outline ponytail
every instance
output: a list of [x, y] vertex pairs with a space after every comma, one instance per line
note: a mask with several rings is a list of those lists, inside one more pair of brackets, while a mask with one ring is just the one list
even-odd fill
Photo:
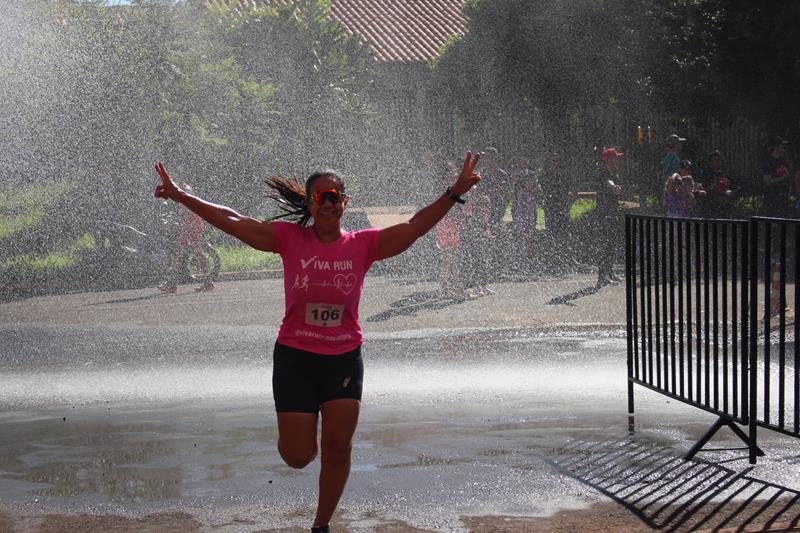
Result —
[[341, 190], [344, 193], [344, 184], [342, 179], [331, 171], [314, 172], [306, 181], [305, 185], [297, 178], [286, 179], [280, 176], [272, 176], [265, 181], [268, 187], [267, 197], [276, 201], [283, 212], [267, 220], [271, 221], [281, 219], [289, 219], [301, 226], [307, 226], [311, 216], [308, 206], [307, 199], [312, 186], [313, 182], [322, 177], [329, 177], [339, 182]]
[[278, 202], [278, 207], [284, 212], [267, 220], [271, 221], [285, 218], [293, 221], [301, 226], [306, 226], [311, 218], [311, 215], [306, 202], [306, 188], [297, 178], [289, 179], [278, 176], [273, 176], [265, 180], [268, 188], [267, 197]]

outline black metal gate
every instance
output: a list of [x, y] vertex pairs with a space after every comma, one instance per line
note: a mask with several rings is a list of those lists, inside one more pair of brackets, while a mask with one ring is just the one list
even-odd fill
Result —
[[[719, 416], [717, 420], [685, 457], [692, 458], [722, 426], [729, 426], [749, 447], [751, 464], [761, 452], [757, 445], [757, 425], [799, 437], [800, 433], [800, 390], [798, 324], [793, 320], [799, 287], [796, 250], [800, 249], [800, 220], [757, 218], [742, 220], [681, 219], [639, 215], [626, 216], [626, 293], [629, 413], [634, 413], [634, 388], [637, 384]], [[792, 308], [787, 305], [787, 281], [790, 272], [793, 286]], [[748, 426], [747, 434], [738, 425]], [[794, 351], [787, 358], [787, 347]]]

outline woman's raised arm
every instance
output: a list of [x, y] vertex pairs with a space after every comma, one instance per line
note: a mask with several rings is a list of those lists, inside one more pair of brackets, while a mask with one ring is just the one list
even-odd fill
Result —
[[460, 201], [460, 196], [466, 193], [476, 185], [481, 179], [475, 168], [480, 158], [480, 153], [473, 156], [471, 152], [467, 152], [463, 167], [454, 185], [444, 194], [431, 204], [420, 210], [409, 221], [382, 229], [379, 234], [379, 257], [383, 259], [397, 255], [408, 248], [419, 238], [428, 232], [445, 216], [456, 201]]
[[159, 162], [155, 168], [161, 179], [161, 184], [156, 186], [154, 193], [155, 197], [168, 199], [182, 204], [209, 223], [256, 249], [269, 252], [274, 252], [276, 244], [274, 227], [271, 222], [260, 221], [240, 214], [230, 208], [205, 201], [179, 188], [168, 174], [163, 164]]

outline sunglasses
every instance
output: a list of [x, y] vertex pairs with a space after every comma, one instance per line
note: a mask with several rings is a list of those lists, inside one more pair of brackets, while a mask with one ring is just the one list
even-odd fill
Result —
[[329, 189], [315, 192], [312, 197], [313, 203], [318, 205], [322, 205], [325, 201], [329, 201], [334, 204], [338, 204], [343, 202], [348, 196], [337, 189]]

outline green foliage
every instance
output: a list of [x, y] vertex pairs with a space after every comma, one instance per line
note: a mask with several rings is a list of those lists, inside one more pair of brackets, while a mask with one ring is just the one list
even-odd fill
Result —
[[[700, 136], [705, 121], [726, 125], [744, 118], [750, 127], [747, 136], [760, 129], [769, 135], [779, 134], [791, 138], [793, 147], [800, 144], [796, 126], [800, 121], [800, 99], [795, 95], [800, 82], [800, 38], [794, 28], [800, 27], [800, 1], [753, 2], [746, 0], [583, 0], [568, 2], [555, 0], [467, 0], [463, 11], [470, 21], [467, 36], [447, 43], [438, 61], [431, 65], [433, 76], [431, 93], [436, 108], [455, 109], [468, 144], [498, 144], [504, 153], [559, 153], [566, 174], [575, 174], [588, 167], [593, 146], [607, 146], [620, 141], [620, 132], [651, 120], [665, 128], [690, 122]], [[641, 180], [649, 179], [644, 171], [638, 173]], [[659, 140], [669, 131], [658, 131]]]
[[0, 271], [14, 271], [19, 274], [25, 272], [64, 268], [76, 265], [80, 260], [80, 252], [94, 247], [94, 238], [89, 234], [85, 234], [80, 238], [61, 250], [43, 255], [34, 255], [28, 254], [12, 257], [4, 260], [0, 260]]
[[580, 219], [592, 211], [596, 208], [596, 200], [585, 198], [580, 198], [573, 203], [569, 211], [569, 217], [574, 222]]
[[0, 241], [13, 237], [20, 232], [30, 229], [42, 223], [48, 208], [75, 189], [76, 185], [70, 181], [46, 186], [26, 186], [0, 193]]
[[275, 254], [262, 252], [249, 247], [243, 246], [216, 245], [214, 247], [220, 256], [221, 260], [221, 269], [223, 272], [240, 271], [246, 271], [268, 269], [278, 269], [282, 266], [280, 257]]
[[724, 121], [743, 116], [763, 125], [774, 134], [783, 132], [795, 127], [800, 116], [800, 103], [795, 95], [800, 76], [800, 40], [793, 29], [800, 25], [800, 3], [791, 1], [753, 2], [746, 0], [647, 0], [641, 3], [644, 15], [639, 17], [642, 50], [646, 51], [647, 62], [642, 82], [647, 84], [653, 106], [672, 112], [677, 116], [716, 116]]
[[635, 49], [636, 45], [630, 34], [621, 27], [620, 16], [628, 5], [626, 1], [582, 0], [566, 3], [555, 0], [497, 0], [468, 2], [464, 10], [470, 21], [470, 31], [461, 42], [449, 43], [435, 69], [443, 71], [440, 83], [455, 89], [464, 111], [478, 114], [478, 121], [498, 112], [497, 106], [517, 105], [527, 101], [545, 110], [559, 111], [616, 99], [629, 99], [637, 90], [632, 66], [622, 59], [627, 52]]
[[[293, 5], [236, 11], [209, 7], [205, 1], [141, 0], [111, 9], [98, 0], [58, 2], [31, 0], [13, 3], [0, 22], [0, 31], [24, 37], [0, 57], [0, 113], [7, 117], [8, 133], [0, 142], [0, 164], [9, 188], [31, 184], [34, 188], [68, 180], [76, 185], [57, 200], [11, 214], [0, 212], [0, 238], [15, 235], [14, 256], [34, 245], [54, 250], [80, 237], [94, 219], [108, 219], [146, 228], [157, 210], [151, 193], [156, 180], [152, 164], [162, 159], [176, 180], [190, 182], [199, 194], [247, 213], [263, 211], [262, 179], [272, 174], [301, 174], [319, 161], [349, 171], [340, 161], [355, 161], [353, 132], [367, 136], [366, 126], [375, 114], [367, 96], [374, 78], [374, 60], [367, 45], [345, 31], [331, 16], [329, 3], [318, 0], [303, 0]], [[38, 235], [29, 243], [18, 237], [36, 226]], [[317, 154], [318, 161], [308, 161], [308, 154]]]

